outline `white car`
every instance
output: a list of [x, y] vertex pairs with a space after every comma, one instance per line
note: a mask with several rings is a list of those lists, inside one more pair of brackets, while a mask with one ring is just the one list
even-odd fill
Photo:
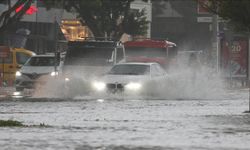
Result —
[[55, 58], [55, 55], [51, 54], [47, 54], [49, 55], [39, 55], [33, 56], [24, 64], [20, 70], [16, 72], [16, 82], [15, 80], [16, 91], [22, 91], [25, 89], [33, 89], [35, 88], [37, 84], [45, 84], [49, 79], [58, 75], [60, 71], [62, 66], [62, 61], [61, 63], [60, 58]]
[[140, 93], [147, 90], [151, 87], [158, 86], [157, 82], [165, 78], [168, 76], [164, 69], [157, 63], [139, 63], [135, 62], [137, 63], [123, 63], [115, 65], [112, 68], [104, 77], [99, 80], [92, 81], [92, 87], [95, 91], [99, 92], [118, 93], [127, 93], [129, 94]]

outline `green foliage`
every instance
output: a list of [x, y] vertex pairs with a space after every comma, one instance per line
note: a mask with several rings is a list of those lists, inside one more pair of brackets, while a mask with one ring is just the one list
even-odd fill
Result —
[[41, 123], [38, 125], [32, 125], [28, 126], [23, 124], [19, 121], [11, 120], [0, 120], [0, 127], [33, 127], [46, 128], [51, 127], [51, 126], [44, 124], [46, 123]]
[[0, 120], [0, 127], [24, 127], [24, 126], [21, 122], [13, 120]]
[[[6, 4], [8, 9], [3, 11], [0, 15], [0, 44], [4, 44], [5, 33], [6, 33], [9, 31], [11, 31], [11, 27], [21, 19], [25, 13], [30, 7], [31, 4], [33, 0], [19, 0], [15, 1], [9, 0], [0, 0], [2, 4]], [[17, 7], [18, 8], [20, 8], [21, 5], [22, 7], [22, 9], [20, 11], [16, 12]]]
[[124, 27], [125, 33], [132, 35], [145, 35], [147, 32], [149, 20], [148, 22], [147, 19], [145, 16], [145, 10], [141, 10], [143, 11], [132, 12], [134, 13], [130, 12], [129, 14], [127, 20], [128, 18], [128, 20], [124, 22]]
[[[82, 20], [91, 30], [96, 37], [102, 37], [106, 35], [114, 38], [118, 38], [124, 33], [135, 35], [141, 35], [145, 34], [148, 27], [148, 22], [145, 16], [145, 11], [138, 12], [134, 11], [130, 11], [130, 4], [135, 0], [42, 0], [48, 9], [53, 8], [63, 8], [70, 12], [76, 13], [78, 18]], [[9, 26], [20, 20], [30, 6], [33, 0], [19, 0], [12, 4], [10, 8], [3, 12], [0, 16], [0, 32], [6, 31]], [[14, 1], [6, 0], [2, 0], [0, 3], [9, 4]], [[20, 11], [16, 13], [15, 10], [22, 5], [23, 7]], [[144, 0], [142, 1], [148, 1]]]
[[51, 2], [51, 0], [43, 0], [47, 8], [51, 8], [63, 3], [65, 9], [70, 12], [75, 12], [78, 14], [78, 18], [83, 20], [83, 21], [91, 30], [96, 37], [101, 37], [105, 36], [105, 34], [111, 37], [115, 38], [119, 38], [124, 32], [134, 35], [139, 35], [145, 34], [148, 27], [148, 22], [145, 16], [145, 11], [137, 12], [130, 11], [130, 5], [133, 0], [58, 0]]
[[250, 1], [248, 0], [208, 0], [210, 1], [210, 5], [206, 5], [203, 7], [205, 7], [212, 12], [217, 14], [225, 20], [227, 21], [234, 26], [237, 31], [239, 31], [250, 32]]
[[[10, 5], [10, 3], [13, 1], [9, 0], [5, 0], [1, 2], [8, 5], [9, 9], [5, 10], [0, 16], [0, 33], [4, 32], [8, 27], [14, 24], [22, 18], [25, 13], [29, 8], [30, 7], [33, 0], [28, 0], [30, 1], [24, 0], [17, 0], [14, 4]], [[23, 6], [21, 10], [19, 12], [15, 12], [16, 9], [20, 7], [21, 6]]]

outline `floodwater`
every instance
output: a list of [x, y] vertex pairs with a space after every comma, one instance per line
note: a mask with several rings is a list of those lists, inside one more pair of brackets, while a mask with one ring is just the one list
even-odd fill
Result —
[[236, 91], [227, 91], [227, 96], [222, 99], [203, 99], [161, 100], [142, 100], [132, 99], [128, 100], [108, 99], [88, 99], [84, 98], [70, 99], [29, 98], [15, 99], [0, 101], [0, 118], [3, 120], [11, 119], [20, 121], [26, 125], [37, 125], [41, 124], [50, 125], [47, 127], [8, 127], [0, 128], [0, 149], [10, 149], [14, 150], [27, 149], [53, 149], [98, 150], [149, 150], [153, 149], [158, 150], [164, 150], [168, 149], [175, 150], [212, 150], [216, 149], [221, 150], [242, 150], [250, 148], [250, 114], [242, 112], [248, 109], [248, 90], [238, 90]]

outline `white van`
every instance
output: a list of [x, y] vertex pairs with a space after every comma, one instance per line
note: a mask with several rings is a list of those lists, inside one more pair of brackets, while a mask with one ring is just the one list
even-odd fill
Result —
[[42, 85], [46, 83], [49, 79], [56, 76], [60, 73], [62, 65], [62, 60], [61, 62], [60, 57], [55, 57], [55, 55], [53, 54], [47, 54], [45, 55], [40, 55], [32, 56], [22, 67], [17, 73], [16, 71], [16, 79], [15, 83], [16, 91], [22, 91], [26, 88], [29, 89], [33, 89], [35, 88], [37, 84]]

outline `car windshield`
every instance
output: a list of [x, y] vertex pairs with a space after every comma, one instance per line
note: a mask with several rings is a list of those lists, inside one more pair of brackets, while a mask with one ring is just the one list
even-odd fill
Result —
[[[53, 57], [32, 57], [23, 65], [26, 66], [54, 66], [55, 64], [55, 58]], [[59, 61], [57, 64], [58, 67], [59, 63]]]
[[70, 50], [66, 57], [65, 64], [66, 65], [91, 65], [95, 66], [102, 65], [109, 65], [110, 63], [109, 59], [110, 61], [112, 58], [112, 53], [114, 49], [110, 48], [76, 48]]
[[108, 74], [121, 75], [142, 75], [149, 74], [150, 70], [150, 66], [148, 65], [142, 65], [132, 64], [134, 65], [130, 64], [125, 64], [121, 65], [117, 65], [112, 68]]
[[140, 47], [126, 47], [126, 55], [132, 57], [142, 56], [147, 57], [166, 57], [167, 53], [166, 54], [166, 49], [162, 48], [156, 48]]

